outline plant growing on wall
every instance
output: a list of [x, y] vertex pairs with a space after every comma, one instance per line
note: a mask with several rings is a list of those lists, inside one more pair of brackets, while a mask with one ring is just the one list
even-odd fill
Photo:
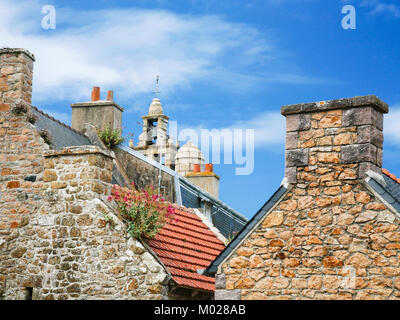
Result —
[[13, 113], [18, 116], [24, 114], [28, 111], [28, 109], [26, 105], [22, 103], [18, 103], [12, 110]]
[[226, 247], [230, 242], [232, 242], [234, 238], [235, 238], [238, 233], [239, 232], [235, 231], [231, 233], [226, 239], [225, 243]]
[[38, 118], [35, 114], [31, 113], [28, 113], [27, 116], [28, 123], [29, 121], [31, 124], [35, 124], [38, 119]]
[[51, 145], [53, 142], [52, 138], [49, 131], [47, 130], [40, 130], [39, 133], [40, 135], [43, 139], [46, 144]]
[[123, 143], [126, 139], [122, 137], [122, 129], [111, 129], [110, 126], [106, 126], [104, 130], [103, 130], [97, 133], [99, 137], [108, 148], [111, 148], [116, 145]]
[[168, 220], [173, 218], [175, 211], [171, 204], [166, 202], [163, 198], [158, 195], [152, 187], [148, 187], [144, 189], [136, 190], [134, 184], [132, 184], [131, 188], [121, 187], [117, 185], [112, 186], [111, 195], [107, 200], [115, 202], [117, 214], [127, 225], [127, 231], [132, 237], [137, 239], [146, 238], [153, 238], [158, 232], [168, 221]]

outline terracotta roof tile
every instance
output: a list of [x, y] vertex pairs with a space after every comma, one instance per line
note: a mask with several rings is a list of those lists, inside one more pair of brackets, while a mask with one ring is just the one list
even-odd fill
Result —
[[177, 285], [179, 286], [211, 292], [215, 290], [214, 278], [198, 274], [197, 270], [202, 269], [206, 269], [225, 247], [224, 243], [218, 239], [216, 235], [208, 228], [196, 214], [185, 208], [175, 206], [176, 213], [173, 220], [163, 227], [153, 239], [149, 239], [147, 243], [168, 269]]
[[400, 183], [400, 179], [395, 176], [395, 175], [391, 173], [386, 169], [382, 169], [382, 172], [386, 175], [388, 176], [395, 181], [399, 183]]

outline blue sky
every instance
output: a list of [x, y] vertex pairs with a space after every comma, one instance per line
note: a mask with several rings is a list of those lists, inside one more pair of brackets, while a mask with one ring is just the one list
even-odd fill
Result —
[[[356, 0], [352, 1], [330, 0], [228, 0], [212, 1], [208, 0], [68, 1], [18, 1], [0, 0], [0, 46], [24, 47], [36, 55], [34, 81], [33, 104], [66, 122], [70, 122], [70, 103], [89, 100], [92, 86], [101, 86], [103, 94], [112, 89], [117, 102], [125, 108], [124, 119], [125, 133], [133, 132], [136, 138], [140, 132], [140, 116], [146, 113], [152, 98], [155, 75], [160, 74], [160, 97], [166, 114], [182, 128], [254, 128], [256, 135], [254, 172], [247, 176], [235, 176], [236, 165], [215, 165], [215, 171], [220, 177], [220, 199], [250, 218], [279, 186], [284, 175], [284, 118], [278, 113], [282, 105], [372, 94], [377, 95], [390, 105], [390, 112], [385, 119], [384, 167], [399, 177], [400, 121], [399, 59], [400, 47], [400, 5], [398, 1]], [[57, 13], [57, 27], [54, 31], [41, 29], [42, 5], [54, 5]], [[341, 25], [342, 16], [341, 9], [346, 3], [356, 6], [357, 30], [344, 30]]]

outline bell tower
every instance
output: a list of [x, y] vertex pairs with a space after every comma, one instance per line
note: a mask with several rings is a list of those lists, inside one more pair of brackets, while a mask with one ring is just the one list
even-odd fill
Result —
[[157, 96], [159, 92], [159, 76], [157, 76], [156, 83], [156, 87], [154, 91], [155, 97], [152, 101], [149, 108], [148, 115], [142, 116], [143, 122], [143, 130], [139, 137], [138, 145], [134, 149], [154, 160], [163, 164], [172, 169], [176, 169], [174, 164], [177, 148], [167, 133], [169, 116], [164, 115], [162, 106], [160, 100]]

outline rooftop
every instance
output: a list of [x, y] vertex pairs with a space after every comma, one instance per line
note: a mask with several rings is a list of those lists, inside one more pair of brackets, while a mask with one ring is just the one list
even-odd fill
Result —
[[212, 292], [215, 290], [214, 278], [208, 276], [200, 275], [197, 270], [206, 269], [225, 247], [224, 243], [203, 223], [201, 218], [194, 213], [194, 211], [183, 207], [176, 207], [175, 219], [163, 227], [157, 235], [152, 240], [148, 240], [148, 244], [154, 252], [168, 269], [172, 276], [172, 280], [176, 282], [178, 286]]

